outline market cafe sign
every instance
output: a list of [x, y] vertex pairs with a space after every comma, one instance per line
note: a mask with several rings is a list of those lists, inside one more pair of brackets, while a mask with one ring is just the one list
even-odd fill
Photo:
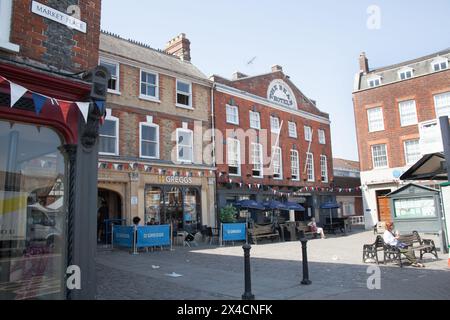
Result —
[[269, 100], [283, 106], [293, 109], [297, 109], [297, 102], [295, 96], [293, 92], [290, 88], [284, 81], [280, 80], [274, 80], [269, 86], [267, 96]]
[[32, 12], [36, 14], [69, 27], [69, 28], [77, 30], [83, 33], [87, 33], [87, 24], [84, 22], [76, 18], [64, 13], [47, 6], [36, 1], [32, 1]]
[[178, 184], [192, 184], [193, 182], [193, 181], [192, 177], [187, 177], [169, 176], [159, 176], [158, 179], [159, 179], [159, 183]]

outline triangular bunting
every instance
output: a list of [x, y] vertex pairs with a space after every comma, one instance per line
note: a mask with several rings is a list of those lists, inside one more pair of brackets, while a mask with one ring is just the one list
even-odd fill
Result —
[[10, 92], [11, 90], [10, 97], [10, 107], [12, 108], [23, 96], [28, 90], [25, 88], [21, 86], [14, 83], [10, 82]]
[[47, 97], [40, 95], [36, 93], [32, 93], [32, 97], [35, 107], [36, 114], [39, 115], [44, 105], [47, 101]]
[[72, 103], [64, 101], [57, 101], [60, 107], [60, 109], [62, 113], [64, 121], [67, 123], [68, 116]]
[[105, 105], [105, 101], [100, 100], [96, 100], [98, 101], [95, 101], [95, 103], [103, 116], [104, 113]]
[[78, 107], [78, 108], [82, 114], [85, 121], [86, 124], [88, 120], [88, 118], [90, 103], [88, 102], [76, 102], [76, 104]]

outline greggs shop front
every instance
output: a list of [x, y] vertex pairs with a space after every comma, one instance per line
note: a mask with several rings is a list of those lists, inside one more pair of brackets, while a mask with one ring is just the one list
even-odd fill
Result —
[[95, 286], [93, 258], [95, 251], [95, 235], [96, 223], [95, 214], [90, 217], [88, 212], [96, 212], [96, 198], [91, 196], [96, 194], [97, 150], [96, 136], [101, 115], [100, 109], [90, 102], [91, 85], [85, 81], [56, 76], [51, 74], [0, 60], [0, 292], [0, 300], [51, 299], [61, 299], [94, 298]]

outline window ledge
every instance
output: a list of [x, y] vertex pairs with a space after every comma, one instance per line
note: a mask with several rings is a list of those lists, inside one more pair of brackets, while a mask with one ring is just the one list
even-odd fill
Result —
[[116, 95], [121, 96], [121, 92], [116, 90], [108, 89], [108, 93]]
[[193, 111], [194, 109], [193, 107], [180, 104], [179, 105], [177, 102], [176, 107], [189, 110]]
[[4, 49], [11, 52], [18, 53], [20, 50], [20, 46], [12, 43], [10, 42], [0, 42], [0, 49]]
[[141, 95], [139, 95], [139, 99], [143, 100], [157, 103], [161, 103], [161, 102], [158, 98], [149, 96]]

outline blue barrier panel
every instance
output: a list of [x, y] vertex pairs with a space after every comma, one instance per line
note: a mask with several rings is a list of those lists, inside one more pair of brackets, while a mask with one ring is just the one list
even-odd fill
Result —
[[241, 223], [239, 224], [223, 224], [222, 226], [223, 230], [222, 233], [223, 241], [245, 241], [246, 239], [246, 223]]
[[133, 246], [134, 231], [134, 227], [119, 226], [115, 225], [113, 229], [113, 245], [121, 247], [132, 248]]
[[153, 226], [138, 227], [137, 238], [137, 247], [139, 248], [161, 246], [167, 246], [171, 244], [170, 239], [170, 225], [157, 225]]

